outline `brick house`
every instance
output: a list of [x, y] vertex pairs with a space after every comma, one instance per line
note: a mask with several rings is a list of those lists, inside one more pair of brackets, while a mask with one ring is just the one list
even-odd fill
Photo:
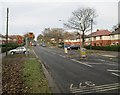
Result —
[[0, 36], [0, 45], [5, 43], [6, 40], [5, 35], [4, 37], [1, 33]]
[[23, 37], [19, 35], [9, 35], [9, 38], [11, 38], [11, 41], [9, 42], [14, 43], [22, 44], [23, 42]]
[[94, 32], [86, 37], [85, 41], [85, 45], [90, 45], [92, 42], [92, 46], [104, 46], [112, 44], [111, 43], [110, 34], [113, 33], [107, 30], [96, 30], [98, 31]]
[[[92, 46], [100, 46], [115, 45], [120, 45], [120, 28], [116, 28], [118, 29], [115, 29], [115, 31], [111, 32], [107, 30], [98, 30], [97, 28], [97, 31], [92, 33], [93, 34], [90, 34], [86, 36], [85, 37], [85, 45], [87, 46], [91, 44], [92, 42]], [[79, 39], [82, 37], [77, 37], [73, 36], [75, 37], [71, 37], [68, 39], [64, 40], [64, 43], [67, 44], [80, 44], [81, 46], [82, 39]]]
[[112, 45], [120, 45], [120, 28], [116, 28], [118, 29], [114, 29], [116, 30], [114, 31], [110, 34], [111, 44]]

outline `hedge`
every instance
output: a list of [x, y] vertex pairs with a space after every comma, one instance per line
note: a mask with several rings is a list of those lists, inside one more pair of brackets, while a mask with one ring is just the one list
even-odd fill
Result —
[[[114, 45], [112, 46], [92, 46], [93, 51], [94, 50], [98, 50], [111, 51], [116, 51], [120, 52], [120, 45]], [[86, 49], [90, 49], [90, 46], [85, 46]]]
[[2, 44], [1, 47], [1, 51], [2, 53], [6, 52], [6, 45], [7, 47], [7, 51], [12, 50], [10, 49], [15, 49], [15, 48], [25, 45], [23, 44], [11, 43], [7, 43], [9, 44]]

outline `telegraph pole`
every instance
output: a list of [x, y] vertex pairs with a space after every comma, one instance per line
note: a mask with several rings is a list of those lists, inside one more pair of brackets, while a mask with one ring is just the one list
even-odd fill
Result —
[[91, 21], [91, 41], [90, 50], [92, 50], [92, 30], [93, 26], [92, 28], [93, 20], [92, 18]]
[[6, 28], [6, 56], [9, 54], [7, 53], [8, 51], [8, 18], [9, 12], [9, 8], [7, 8], [7, 15]]

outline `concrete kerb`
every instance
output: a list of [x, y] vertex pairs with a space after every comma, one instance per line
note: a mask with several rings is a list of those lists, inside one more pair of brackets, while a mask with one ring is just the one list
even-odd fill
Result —
[[50, 74], [46, 68], [45, 64], [46, 64], [40, 57], [39, 58], [33, 49], [32, 48], [34, 55], [35, 53], [36, 58], [38, 58], [38, 60], [42, 65], [43, 71], [45, 75], [45, 77], [46, 77], [49, 84], [49, 86], [52, 91], [52, 93], [60, 93], [60, 91], [58, 87], [56, 85], [53, 79]]

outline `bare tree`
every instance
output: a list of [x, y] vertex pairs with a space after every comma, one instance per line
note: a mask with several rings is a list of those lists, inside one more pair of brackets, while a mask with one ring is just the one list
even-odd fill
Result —
[[82, 47], [84, 47], [85, 37], [85, 33], [91, 30], [91, 26], [93, 22], [93, 19], [97, 17], [95, 9], [87, 8], [79, 8], [79, 9], [71, 13], [74, 15], [69, 19], [67, 23], [63, 24], [67, 27], [73, 29], [80, 30], [78, 31], [82, 32]]
[[51, 42], [51, 39], [54, 38], [57, 44], [58, 42], [59, 44], [59, 40], [61, 40], [62, 42], [63, 38], [63, 34], [64, 30], [60, 28], [53, 28], [49, 29], [51, 28], [46, 28], [46, 30], [45, 28], [43, 32], [42, 32], [44, 40], [47, 42]]

